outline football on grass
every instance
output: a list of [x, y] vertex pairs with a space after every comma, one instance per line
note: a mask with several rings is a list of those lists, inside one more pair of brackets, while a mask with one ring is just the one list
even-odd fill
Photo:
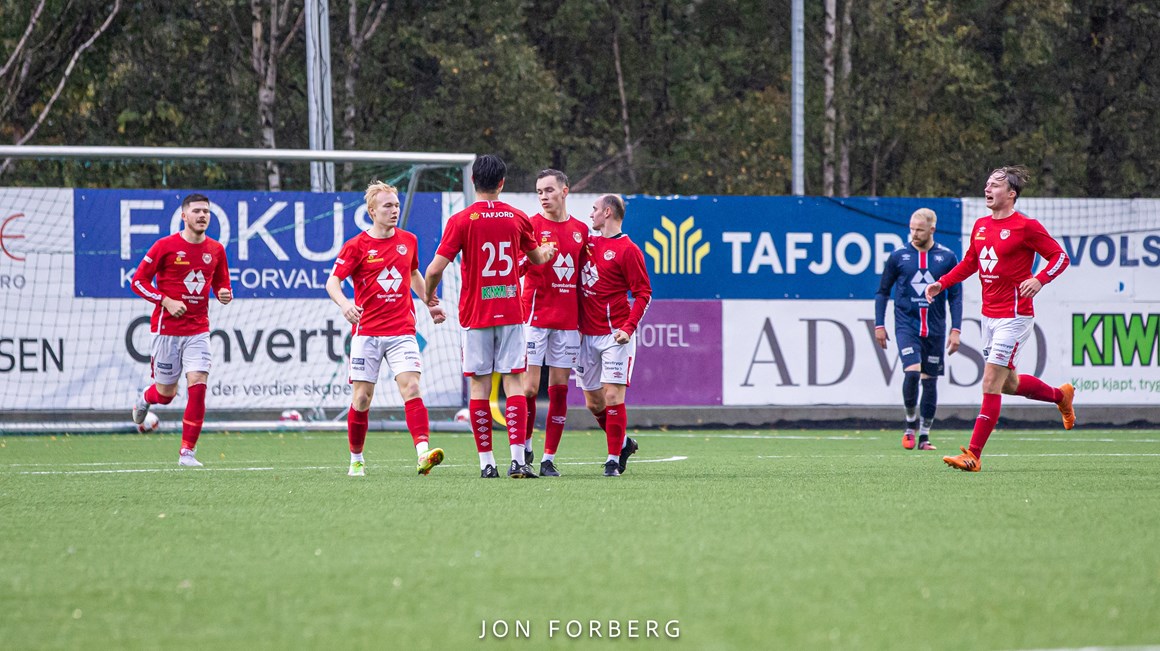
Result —
[[155, 431], [159, 428], [159, 418], [154, 412], [148, 412], [145, 417], [143, 422], [140, 424], [135, 424], [138, 431], [143, 433]]

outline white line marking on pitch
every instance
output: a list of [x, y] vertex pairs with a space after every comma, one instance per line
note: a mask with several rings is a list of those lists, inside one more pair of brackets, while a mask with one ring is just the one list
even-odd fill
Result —
[[[178, 467], [168, 467], [164, 468], [140, 468], [118, 469], [81, 470], [27, 471], [23, 471], [12, 474], [29, 475], [76, 475], [176, 472], [198, 472]], [[211, 467], [203, 468], [201, 472], [213, 471], [226, 472], [263, 472], [280, 471], [323, 470], [340, 470], [343, 466], [307, 466], [305, 467], [249, 467], [233, 468]], [[668, 458], [656, 459], [634, 459], [632, 463], [656, 463], [688, 460], [688, 456], [673, 456]], [[595, 462], [567, 462], [559, 465], [602, 465]], [[468, 464], [442, 464], [443, 467], [468, 467]], [[390, 464], [384, 468], [392, 468]]]

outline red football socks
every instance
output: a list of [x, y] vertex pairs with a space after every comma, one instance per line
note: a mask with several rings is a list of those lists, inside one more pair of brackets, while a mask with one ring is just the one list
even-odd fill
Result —
[[528, 415], [527, 399], [524, 395], [507, 396], [505, 407], [505, 416], [509, 437], [509, 444], [522, 446], [525, 440]]
[[601, 429], [602, 430], [607, 432], [607, 408], [594, 415]]
[[188, 387], [188, 399], [184, 413], [183, 422], [182, 449], [194, 449], [198, 440], [204, 422], [205, 410], [206, 384], [200, 383]]
[[982, 401], [981, 410], [976, 420], [969, 445], [969, 451], [979, 458], [988, 439], [995, 427], [1000, 414], [1002, 398], [1000, 394], [994, 394], [984, 393]]
[[144, 392], [143, 396], [146, 402], [150, 404], [168, 404], [173, 401], [174, 396], [165, 396], [159, 393], [156, 389], [156, 385], [150, 385]]
[[534, 428], [537, 406], [535, 397], [530, 397], [525, 396], [527, 414], [525, 434], [525, 442], [531, 441]]
[[1055, 403], [1059, 403], [1062, 399], [1062, 392], [1058, 389], [1047, 384], [1035, 376], [1022, 373], [1019, 377], [1019, 383], [1015, 394], [1034, 400]]
[[405, 420], [415, 445], [429, 440], [429, 420], [428, 411], [422, 399], [418, 397], [407, 401], [404, 406], [405, 416]]
[[626, 405], [609, 406], [606, 409], [606, 417], [607, 421], [606, 436], [608, 454], [618, 456], [621, 452], [626, 433], [626, 424], [627, 420]]
[[478, 453], [492, 452], [492, 420], [489, 401], [485, 399], [470, 399], [469, 404], [469, 416]]
[[365, 411], [357, 411], [352, 404], [348, 412], [348, 433], [349, 449], [352, 454], [361, 454], [363, 450], [368, 429], [368, 424], [369, 410]]
[[546, 454], [555, 454], [561, 439], [566, 421], [568, 385], [550, 385], [548, 389], [549, 403], [545, 433], [545, 441], [544, 450]]

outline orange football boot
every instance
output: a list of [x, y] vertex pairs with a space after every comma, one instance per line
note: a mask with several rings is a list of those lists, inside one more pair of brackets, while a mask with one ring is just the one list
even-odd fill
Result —
[[1073, 403], [1075, 391], [1074, 386], [1068, 382], [1059, 387], [1063, 397], [1057, 406], [1062, 416], [1062, 419], [1065, 430], [1071, 430], [1075, 426], [1076, 418]]
[[981, 468], [981, 463], [979, 459], [965, 447], [960, 447], [962, 454], [954, 456], [944, 456], [943, 461], [950, 466], [968, 472], [979, 472]]
[[902, 447], [907, 450], [911, 450], [915, 448], [916, 443], [914, 430], [906, 429], [902, 438]]

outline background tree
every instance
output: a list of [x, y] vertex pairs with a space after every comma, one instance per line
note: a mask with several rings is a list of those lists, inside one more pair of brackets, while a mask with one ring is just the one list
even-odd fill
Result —
[[[550, 165], [569, 172], [575, 190], [700, 194], [782, 194], [790, 192], [790, 4], [745, 0], [523, 0], [457, 3], [440, 0], [346, 0], [343, 20], [331, 20], [343, 147], [380, 150], [497, 152], [510, 163], [509, 189], [530, 191], [536, 171]], [[828, 24], [824, 2], [806, 5], [806, 192], [845, 195], [975, 195], [987, 170], [1016, 161], [1038, 172], [1029, 193], [1044, 196], [1155, 196], [1160, 160], [1152, 151], [1160, 133], [1160, 46], [1153, 44], [1160, 24], [1160, 6], [1145, 0], [833, 0]], [[116, 0], [0, 0], [0, 141], [27, 143], [305, 148], [306, 144], [305, 51], [297, 6], [287, 0], [223, 0], [176, 4], [140, 0], [129, 15]], [[308, 187], [308, 166], [193, 161], [152, 164], [15, 161], [3, 176], [6, 184], [119, 187]], [[352, 165], [344, 183], [362, 183], [367, 175], [389, 176], [388, 171]]]
[[[0, 18], [4, 18], [3, 38], [6, 43], [19, 34], [0, 67], [0, 85], [5, 89], [0, 104], [0, 133], [16, 145], [26, 144], [35, 136], [50, 114], [68, 85], [82, 56], [108, 31], [121, 9], [121, 0], [114, 0], [109, 7], [102, 3], [89, 5], [55, 2], [48, 6], [47, 0], [40, 0], [24, 14], [20, 3], [0, 4]], [[10, 160], [0, 161], [0, 175], [9, 167]]]

